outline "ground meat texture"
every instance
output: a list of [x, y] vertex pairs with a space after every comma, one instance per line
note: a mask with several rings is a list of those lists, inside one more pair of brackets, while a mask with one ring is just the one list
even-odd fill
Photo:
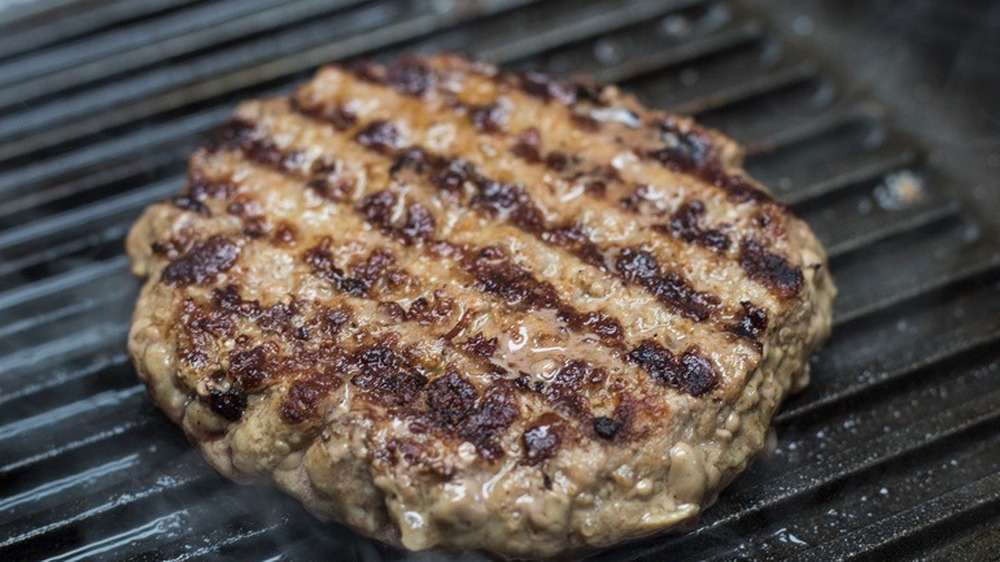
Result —
[[[386, 65], [365, 61], [329, 65], [286, 98], [245, 102], [207, 146], [191, 156], [188, 178], [175, 197], [148, 207], [128, 236], [132, 269], [146, 278], [129, 336], [129, 353], [154, 400], [198, 445], [214, 468], [238, 482], [273, 480], [316, 514], [398, 547], [479, 550], [506, 557], [565, 557], [635, 537], [688, 528], [758, 451], [774, 413], [788, 393], [807, 384], [809, 355], [828, 336], [833, 289], [823, 249], [809, 229], [740, 168], [734, 142], [683, 117], [649, 109], [612, 86], [560, 80], [536, 71], [515, 73], [451, 55], [412, 55]], [[624, 153], [633, 164], [616, 167]]]

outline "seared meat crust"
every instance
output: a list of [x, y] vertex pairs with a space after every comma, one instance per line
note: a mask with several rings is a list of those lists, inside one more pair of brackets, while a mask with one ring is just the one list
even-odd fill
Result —
[[741, 149], [724, 136], [676, 115], [649, 110], [611, 86], [562, 82], [534, 72], [515, 74], [453, 56], [403, 58], [386, 67], [370, 63], [327, 66], [289, 98], [246, 102], [210, 144], [191, 156], [189, 181], [180, 196], [149, 207], [127, 238], [134, 273], [147, 279], [136, 308], [129, 340], [130, 354], [157, 404], [197, 443], [213, 466], [235, 481], [272, 480], [315, 513], [397, 546], [483, 549], [507, 556], [550, 556], [673, 529], [691, 522], [762, 447], [771, 418], [785, 395], [807, 384], [809, 354], [828, 336], [834, 291], [822, 249], [809, 229], [739, 168]]

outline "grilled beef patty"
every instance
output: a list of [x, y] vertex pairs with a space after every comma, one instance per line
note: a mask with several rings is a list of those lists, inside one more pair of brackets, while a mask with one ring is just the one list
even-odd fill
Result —
[[808, 356], [828, 334], [834, 293], [823, 250], [808, 228], [739, 168], [740, 148], [729, 139], [676, 115], [649, 110], [611, 86], [558, 81], [537, 72], [507, 73], [491, 65], [445, 56], [403, 58], [386, 67], [367, 62], [327, 66], [289, 98], [245, 102], [209, 145], [192, 155], [188, 182], [180, 195], [148, 208], [127, 238], [133, 271], [147, 280], [137, 305], [129, 340], [131, 357], [158, 405], [196, 441], [213, 467], [236, 481], [271, 480], [317, 514], [397, 546], [483, 549], [507, 556], [550, 556], [668, 530], [693, 520], [762, 447], [771, 417], [786, 394], [807, 384]]

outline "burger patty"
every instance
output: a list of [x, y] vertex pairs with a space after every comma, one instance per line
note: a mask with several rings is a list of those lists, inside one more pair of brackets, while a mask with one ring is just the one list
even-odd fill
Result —
[[364, 534], [405, 548], [481, 549], [509, 557], [546, 556], [599, 547], [688, 525], [761, 449], [773, 414], [785, 395], [807, 384], [809, 354], [828, 336], [834, 292], [823, 250], [809, 229], [740, 168], [741, 150], [732, 140], [676, 115], [647, 109], [612, 86], [561, 81], [536, 72], [513, 73], [451, 55], [403, 57], [387, 66], [366, 62], [327, 66], [289, 98], [245, 102], [210, 144], [194, 153], [183, 193], [147, 209], [126, 240], [134, 273], [147, 279], [136, 307], [129, 339], [130, 355], [157, 404], [187, 432], [216, 470], [239, 482], [271, 480], [321, 518], [339, 521]]

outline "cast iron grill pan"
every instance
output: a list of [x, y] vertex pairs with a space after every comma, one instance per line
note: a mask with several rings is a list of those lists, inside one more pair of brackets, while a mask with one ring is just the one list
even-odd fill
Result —
[[123, 350], [138, 283], [127, 272], [121, 238], [143, 207], [174, 192], [182, 185], [186, 157], [241, 99], [286, 92], [326, 61], [363, 56], [381, 59], [406, 50], [460, 50], [514, 68], [535, 68], [620, 83], [653, 106], [675, 109], [725, 130], [749, 148], [748, 169], [810, 223], [827, 247], [839, 289], [833, 338], [815, 360], [812, 386], [789, 402], [777, 418], [778, 448], [755, 464], [726, 491], [693, 533], [636, 541], [598, 556], [603, 560], [849, 559], [920, 558], [931, 560], [991, 559], [1000, 544], [1000, 256], [997, 243], [959, 202], [954, 181], [928, 163], [922, 146], [893, 127], [892, 107], [847, 91], [817, 57], [792, 51], [768, 23], [739, 5], [705, 0], [631, 1], [605, 0], [354, 1], [284, 0], [62, 0], [15, 5], [0, 21], [0, 559], [7, 560], [278, 560], [438, 560], [446, 555], [400, 553], [308, 516], [295, 502], [269, 489], [234, 486], [216, 475], [148, 399]]

